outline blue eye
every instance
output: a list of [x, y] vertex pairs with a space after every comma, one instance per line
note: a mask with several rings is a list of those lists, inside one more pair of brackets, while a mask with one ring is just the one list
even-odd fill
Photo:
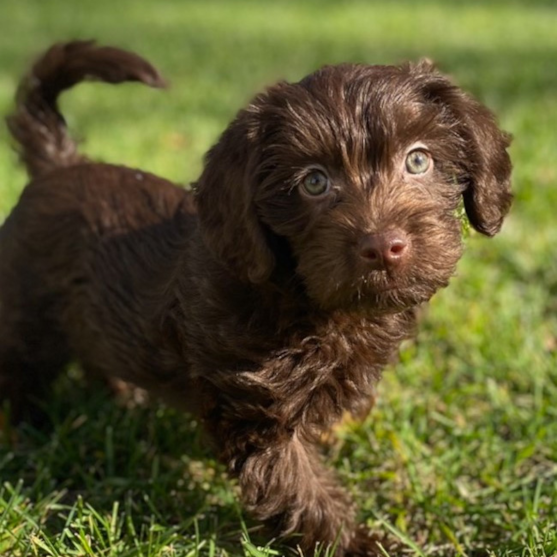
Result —
[[320, 196], [326, 193], [330, 190], [330, 182], [326, 174], [318, 170], [313, 170], [303, 179], [302, 186], [304, 192], [308, 195], [314, 197]]
[[405, 163], [406, 169], [410, 174], [423, 174], [427, 172], [430, 168], [432, 164], [432, 159], [430, 154], [426, 151], [422, 149], [416, 149], [407, 154]]

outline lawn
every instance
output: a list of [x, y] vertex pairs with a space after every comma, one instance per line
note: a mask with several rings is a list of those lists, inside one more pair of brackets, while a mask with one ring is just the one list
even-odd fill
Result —
[[[137, 86], [82, 85], [63, 99], [63, 111], [88, 156], [140, 167], [186, 184], [198, 176], [202, 156], [237, 110], [260, 88], [280, 78], [296, 80], [321, 65], [345, 61], [391, 63], [428, 56], [498, 114], [503, 127], [513, 134], [515, 205], [500, 235], [491, 240], [471, 234], [458, 273], [449, 288], [437, 294], [424, 315], [417, 340], [404, 346], [399, 362], [384, 374], [377, 405], [364, 424], [344, 423], [324, 450], [358, 503], [362, 521], [400, 541], [408, 555], [447, 556], [557, 556], [557, 186], [557, 8], [553, 1], [345, 1], [120, 0], [116, 1], [13, 0], [3, 4], [0, 26], [0, 113], [9, 113], [16, 84], [33, 56], [57, 39], [90, 38], [135, 50], [149, 58], [172, 83], [164, 93]], [[127, 407], [86, 388], [76, 370], [69, 370], [46, 407], [54, 425], [47, 432], [24, 427], [0, 435], [0, 556], [249, 556], [280, 555], [285, 549], [269, 538], [241, 511], [235, 487], [203, 444], [192, 419], [159, 405]], [[0, 131], [0, 222], [14, 204], [26, 181], [3, 127]]]

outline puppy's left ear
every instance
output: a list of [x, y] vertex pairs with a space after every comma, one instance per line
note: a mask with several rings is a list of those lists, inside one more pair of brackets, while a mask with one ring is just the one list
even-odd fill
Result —
[[428, 61], [424, 61], [414, 66], [414, 70], [424, 78], [426, 98], [441, 105], [449, 113], [457, 131], [464, 143], [464, 154], [465, 160], [459, 161], [463, 169], [466, 188], [463, 194], [465, 208], [469, 221], [476, 230], [488, 236], [493, 236], [500, 230], [504, 219], [510, 208], [512, 201], [512, 194], [510, 188], [511, 162], [507, 150], [511, 140], [510, 135], [500, 130], [492, 112], [453, 84], [444, 76], [435, 70], [433, 65]]

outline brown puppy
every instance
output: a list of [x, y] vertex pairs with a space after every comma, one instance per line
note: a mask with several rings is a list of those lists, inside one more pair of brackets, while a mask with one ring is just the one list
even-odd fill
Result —
[[55, 104], [59, 92], [88, 77], [115, 83], [133, 79], [157, 87], [163, 83], [155, 69], [135, 55], [85, 42], [55, 45], [38, 61], [19, 90], [17, 110], [8, 122], [32, 178], [0, 232], [0, 392], [20, 418], [30, 397], [43, 397], [47, 386], [72, 358], [88, 372], [128, 380], [197, 415], [223, 461], [238, 479], [247, 509], [282, 535], [299, 534], [295, 541], [306, 551], [336, 542], [338, 556], [374, 554], [374, 538], [357, 526], [352, 502], [321, 462], [316, 442], [346, 411], [361, 417], [368, 411], [381, 369], [413, 329], [415, 308], [449, 282], [461, 253], [461, 223], [457, 213], [462, 199], [472, 226], [489, 237], [498, 232], [510, 205], [508, 137], [497, 128], [493, 115], [426, 63], [391, 66], [346, 65], [326, 67], [295, 83], [279, 83], [257, 97], [237, 116], [207, 155], [203, 172], [191, 193], [157, 177], [124, 167], [89, 162], [78, 154]]

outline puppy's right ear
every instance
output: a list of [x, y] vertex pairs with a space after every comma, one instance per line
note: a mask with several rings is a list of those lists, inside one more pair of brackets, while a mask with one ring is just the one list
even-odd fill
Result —
[[208, 248], [220, 262], [224, 263], [234, 274], [242, 280], [254, 283], [262, 283], [266, 281], [274, 268], [275, 260], [272, 252], [267, 243], [264, 230], [257, 214], [254, 197], [258, 183], [257, 175], [261, 150], [258, 139], [260, 113], [253, 106], [240, 112], [236, 118], [224, 132], [217, 143], [206, 155], [204, 169], [199, 181], [194, 184], [202, 237]]

